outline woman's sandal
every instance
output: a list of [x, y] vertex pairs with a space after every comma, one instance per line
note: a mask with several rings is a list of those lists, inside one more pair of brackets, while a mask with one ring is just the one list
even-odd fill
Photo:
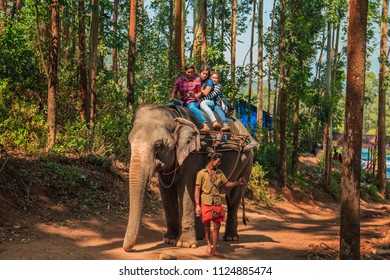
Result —
[[213, 124], [212, 123], [214, 129], [219, 130], [221, 128], [220, 124], [216, 121], [214, 121]]

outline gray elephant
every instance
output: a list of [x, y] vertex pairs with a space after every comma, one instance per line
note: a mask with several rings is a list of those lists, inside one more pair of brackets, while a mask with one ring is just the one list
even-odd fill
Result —
[[[204, 148], [211, 145], [204, 135], [200, 135], [193, 115], [184, 116], [181, 112], [165, 106], [148, 106], [139, 108], [135, 115], [132, 131], [129, 136], [129, 141], [131, 145], [131, 154], [129, 176], [129, 193], [130, 197], [129, 220], [123, 245], [124, 251], [131, 251], [135, 245], [139, 230], [145, 190], [154, 172], [158, 172], [159, 178], [159, 186], [166, 220], [167, 230], [164, 236], [164, 241], [175, 246], [197, 248], [197, 240], [204, 238], [203, 226], [201, 226], [200, 219], [195, 217], [194, 194], [196, 175], [198, 171], [207, 165], [207, 155]], [[223, 155], [221, 168], [231, 182], [241, 177], [245, 177], [248, 182], [253, 162], [253, 152], [252, 148], [258, 145], [255, 139], [251, 138], [242, 123], [232, 118], [228, 120], [232, 133], [248, 135], [251, 147], [232, 149], [224, 147], [222, 141], [209, 138]], [[226, 229], [224, 235], [224, 240], [238, 240], [237, 225], [237, 214], [240, 202], [245, 190], [243, 186], [226, 190], [227, 212]]]

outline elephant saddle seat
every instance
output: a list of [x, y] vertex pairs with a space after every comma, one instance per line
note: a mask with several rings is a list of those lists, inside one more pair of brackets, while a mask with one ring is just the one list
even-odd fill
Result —
[[[228, 125], [230, 126], [230, 131], [220, 131], [222, 130], [213, 128], [211, 120], [202, 112], [207, 121], [211, 131], [206, 132], [200, 131], [201, 148], [199, 152], [203, 152], [207, 153], [213, 150], [218, 152], [231, 150], [240, 151], [246, 151], [257, 148], [259, 145], [257, 141], [253, 138], [242, 123], [234, 117], [230, 115], [227, 116]], [[203, 125], [191, 110], [187, 107], [174, 104], [168, 104], [166, 106], [174, 116], [186, 119], [194, 123], [199, 131], [203, 126]], [[217, 121], [221, 124], [221, 121], [218, 115], [214, 112]]]

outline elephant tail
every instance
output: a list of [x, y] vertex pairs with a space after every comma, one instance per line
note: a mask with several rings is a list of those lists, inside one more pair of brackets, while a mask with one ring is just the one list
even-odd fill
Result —
[[244, 225], [246, 226], [249, 221], [249, 219], [250, 218], [246, 217], [245, 206], [245, 200], [243, 195], [242, 198], [242, 203], [243, 215], [242, 220]]

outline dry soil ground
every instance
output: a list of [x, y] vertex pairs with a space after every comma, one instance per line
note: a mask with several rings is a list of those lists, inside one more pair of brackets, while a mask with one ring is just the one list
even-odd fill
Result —
[[[127, 222], [127, 184], [126, 169], [98, 168], [88, 163], [67, 159], [58, 164], [64, 169], [71, 168], [84, 175], [76, 180], [77, 184], [72, 192], [59, 188], [60, 183], [55, 183], [54, 168], [41, 160], [25, 159], [8, 159], [2, 158], [0, 176], [0, 259], [77, 259], [106, 259], [110, 260], [127, 259], [211, 259], [205, 255], [205, 242], [201, 240], [197, 249], [178, 248], [162, 243], [162, 237], [165, 227], [162, 211], [159, 207], [158, 194], [149, 191], [147, 196], [146, 211], [143, 217], [138, 244], [133, 252], [127, 253], [121, 248]], [[338, 259], [339, 221], [339, 204], [335, 201], [302, 200], [280, 201], [270, 207], [251, 201], [247, 203], [248, 225], [239, 224], [240, 240], [232, 242], [221, 241], [219, 250], [224, 253], [227, 259], [265, 259], [269, 260], [304, 259]], [[390, 205], [383, 203], [370, 203], [361, 201], [361, 247], [362, 257], [366, 259], [388, 259], [390, 246]], [[22, 187], [28, 189], [28, 195], [21, 191]], [[92, 186], [93, 192], [87, 191]]]

